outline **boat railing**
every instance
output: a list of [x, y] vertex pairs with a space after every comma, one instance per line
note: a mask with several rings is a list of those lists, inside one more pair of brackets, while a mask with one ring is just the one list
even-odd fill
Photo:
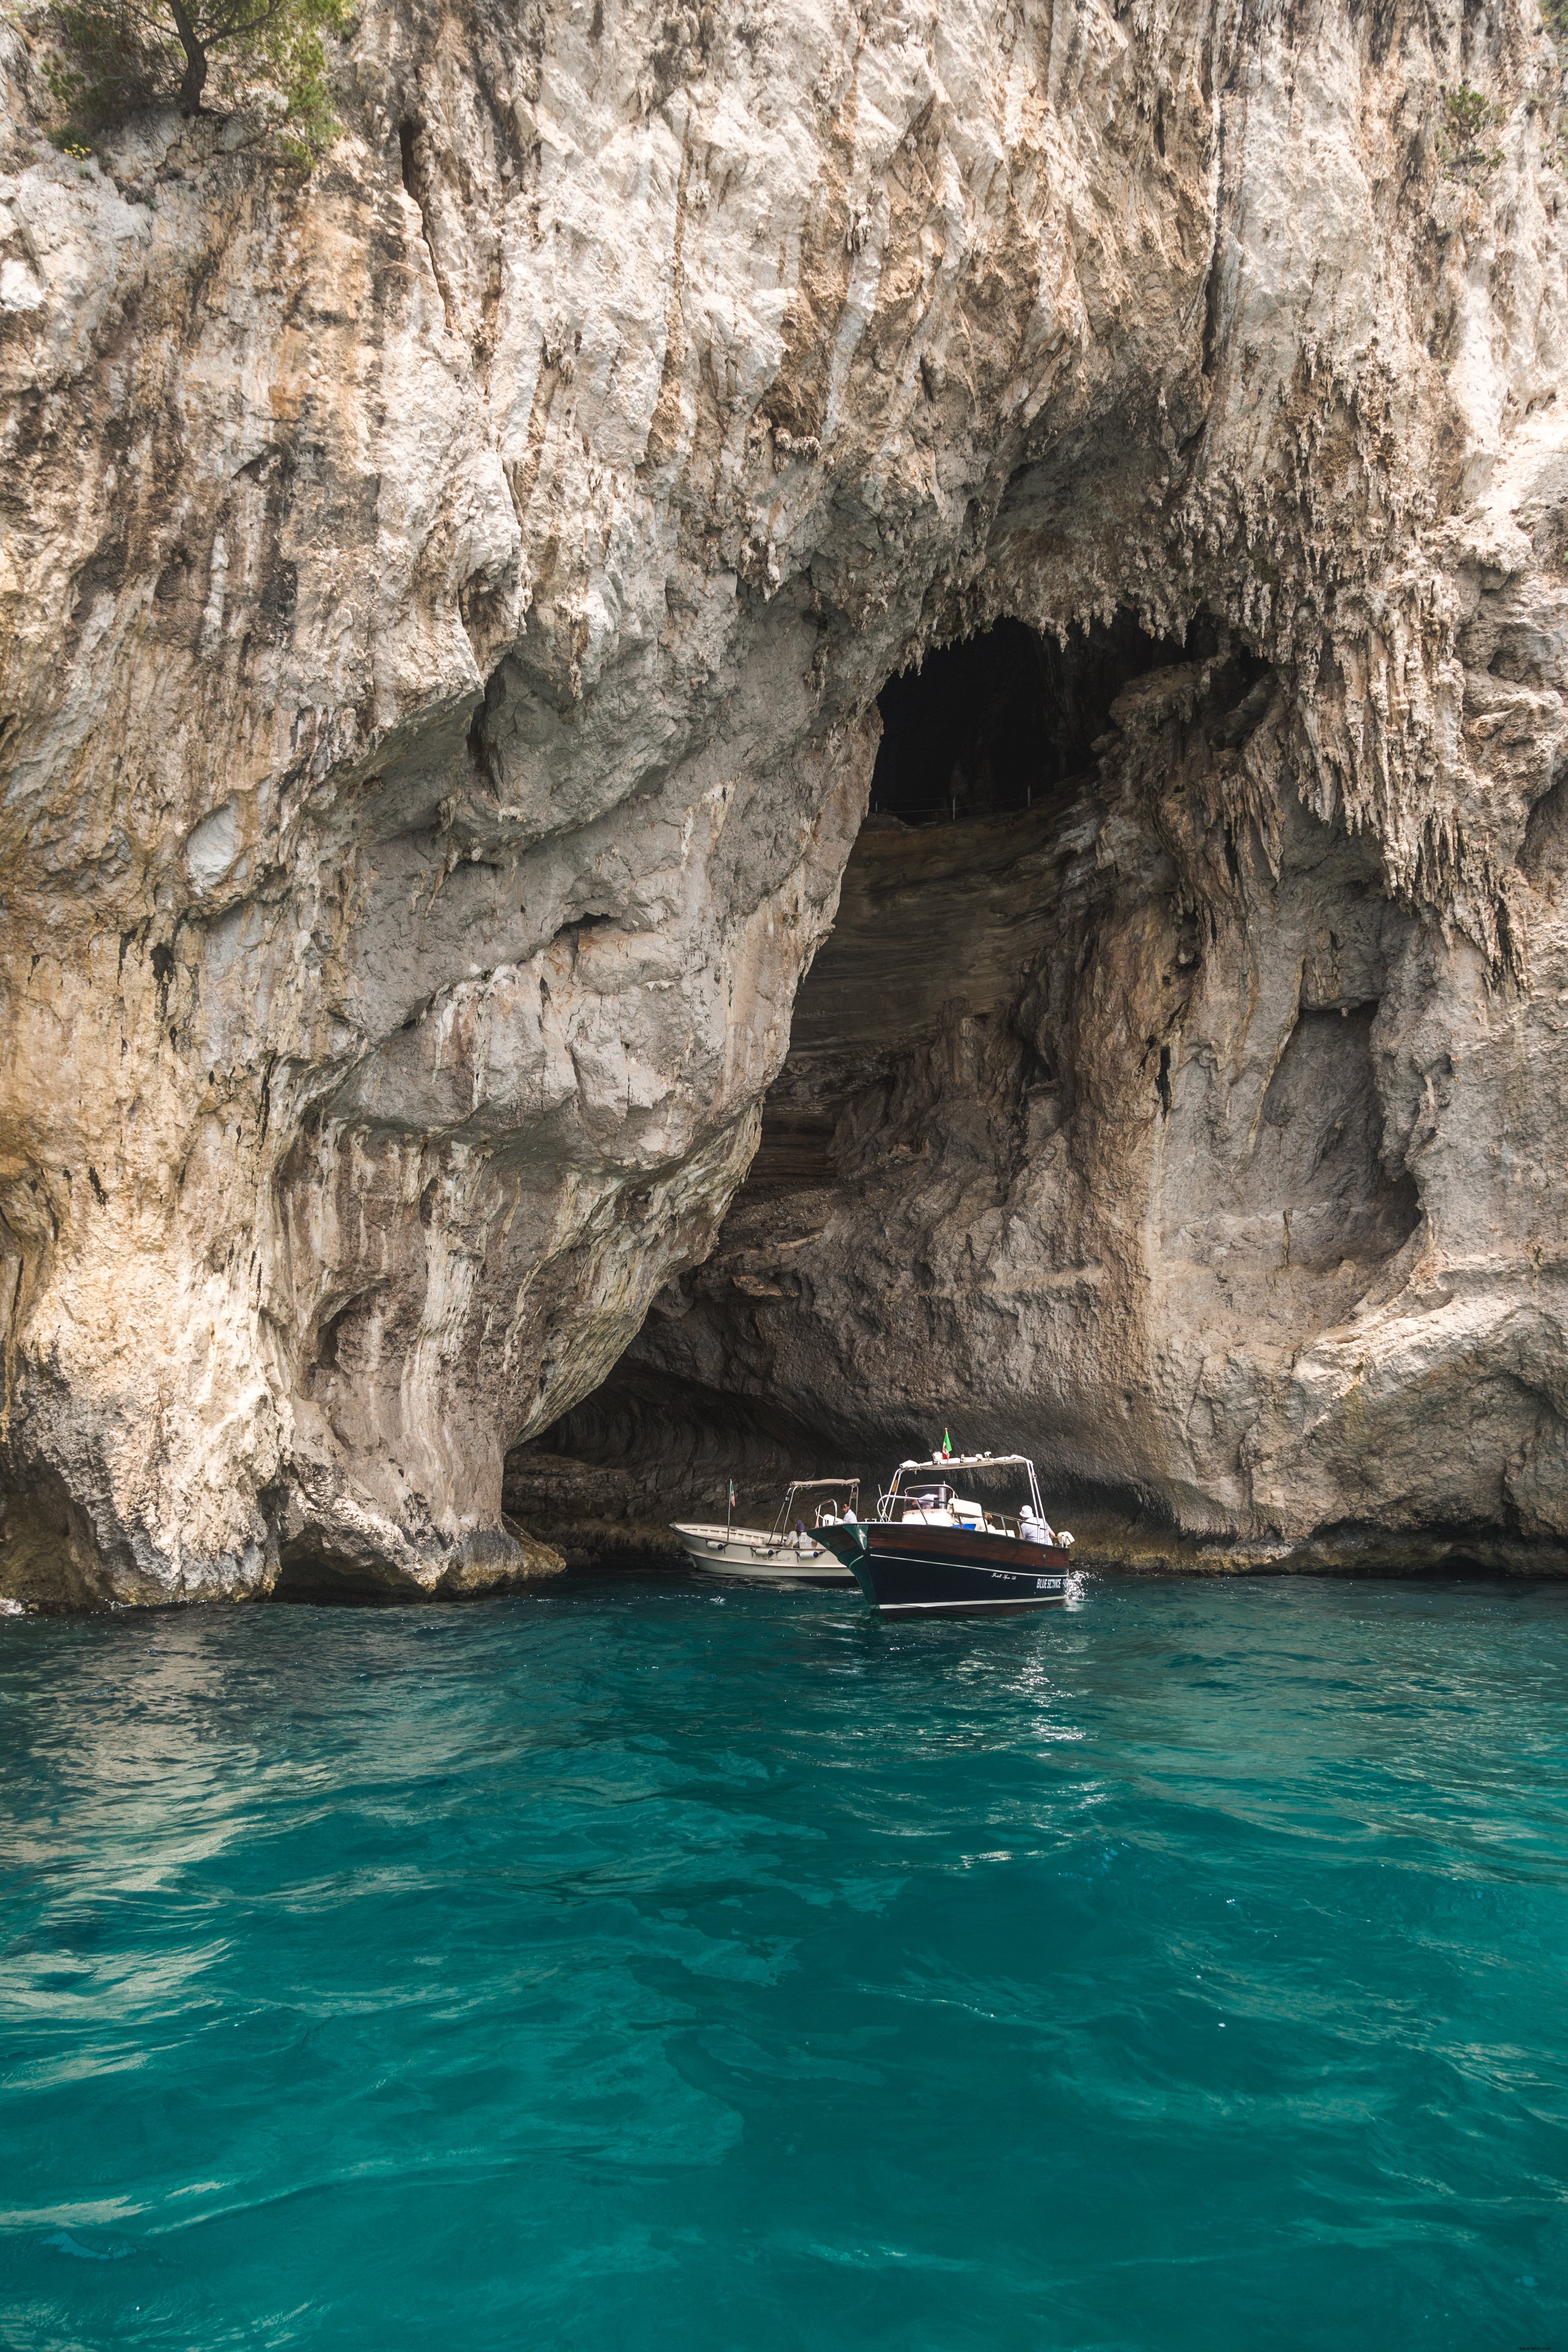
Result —
[[[910, 1517], [924, 1519], [933, 1508], [951, 1514], [952, 1505], [961, 1499], [944, 1486], [936, 1490], [902, 1492], [896, 1487], [878, 1497], [878, 1518], [889, 1522]], [[980, 1516], [977, 1530], [1019, 1539], [1021, 1532], [1019, 1516], [994, 1510], [984, 1505], [977, 1505]], [[955, 1525], [965, 1524], [953, 1519]]]
[[[775, 1547], [793, 1540], [793, 1532], [788, 1524], [789, 1517], [796, 1508], [798, 1497], [826, 1489], [847, 1495], [846, 1512], [852, 1518], [858, 1514], [859, 1478], [826, 1478], [795, 1481], [788, 1485], [769, 1534], [769, 1544]], [[826, 1502], [812, 1507], [814, 1527], [822, 1525]]]

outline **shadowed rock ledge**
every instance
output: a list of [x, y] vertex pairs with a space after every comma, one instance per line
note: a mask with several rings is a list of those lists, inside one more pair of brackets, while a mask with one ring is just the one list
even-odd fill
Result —
[[[1531, 7], [1448, 24], [1423, 10], [963, 3], [450, 7], [372, 4], [331, 61], [344, 136], [308, 183], [268, 164], [216, 120], [138, 119], [82, 165], [51, 149], [37, 25], [0, 23], [0, 1594], [80, 1602], [250, 1596], [303, 1578], [419, 1596], [500, 1583], [547, 1564], [502, 1519], [503, 1460], [596, 1392], [663, 1294], [620, 1394], [733, 1395], [775, 1454], [799, 1433], [868, 1450], [946, 1412], [1039, 1441], [1061, 1471], [1226, 1545], [1450, 1519], [1533, 1546], [1562, 1533], [1562, 748], [1568, 490], [1560, 65]], [[968, 804], [941, 851], [868, 830], [836, 953], [852, 957], [861, 906], [896, 906], [917, 926], [881, 1034], [840, 1030], [829, 962], [785, 1069], [795, 988], [829, 929], [868, 794], [888, 678], [1004, 616], [1028, 631], [1056, 684], [1043, 807]], [[1079, 723], [1105, 681], [1067, 661], [1086, 624], [1145, 641], [1097, 751]], [[1484, 158], [1455, 150], [1443, 92], [1468, 79], [1497, 111]], [[767, 1155], [700, 1276], [752, 1151], [779, 1072]]]

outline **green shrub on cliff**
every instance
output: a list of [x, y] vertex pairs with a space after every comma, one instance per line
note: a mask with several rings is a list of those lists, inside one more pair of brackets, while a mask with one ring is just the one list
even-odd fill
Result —
[[1489, 144], [1487, 135], [1505, 120], [1505, 111], [1466, 80], [1456, 88], [1443, 88], [1443, 112], [1438, 130], [1437, 148], [1442, 166], [1449, 177], [1483, 178], [1504, 161], [1502, 149]]
[[273, 147], [307, 169], [338, 131], [326, 76], [325, 35], [347, 28], [352, 0], [48, 0], [47, 20], [57, 51], [44, 68], [56, 103], [75, 125], [104, 122], [147, 103], [174, 99], [185, 116], [215, 110], [256, 112]]

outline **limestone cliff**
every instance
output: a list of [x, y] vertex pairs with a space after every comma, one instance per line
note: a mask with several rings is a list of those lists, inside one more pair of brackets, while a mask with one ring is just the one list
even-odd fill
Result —
[[[414, 1591], [473, 1588], [539, 1564], [500, 1517], [502, 1457], [600, 1383], [662, 1283], [703, 1256], [740, 1180], [867, 800], [883, 682], [927, 646], [1011, 614], [1048, 637], [1127, 612], [1176, 656], [1127, 701], [1080, 811], [1028, 812], [1020, 847], [1060, 901], [997, 983], [994, 1045], [955, 1006], [895, 1069], [875, 1140], [849, 1086], [835, 1165], [876, 1184], [885, 1152], [944, 1164], [916, 1097], [975, 1105], [943, 1199], [904, 1172], [888, 1250], [978, 1216], [972, 1264], [1035, 1299], [1005, 1371], [946, 1264], [887, 1308], [887, 1429], [926, 1402], [909, 1335], [957, 1337], [991, 1418], [1088, 1440], [1204, 1527], [1281, 1527], [1433, 1508], [1434, 1398], [1486, 1389], [1486, 1432], [1443, 1507], [1556, 1532], [1562, 1125], [1556, 1053], [1568, 425], [1559, 60], [1528, 8], [1451, 23], [1414, 8], [976, 5], [536, 0], [523, 9], [369, 5], [334, 66], [345, 135], [308, 183], [268, 162], [236, 124], [142, 118], [82, 165], [47, 146], [36, 23], [1, 26], [0, 368], [5, 562], [0, 668], [0, 1265], [6, 1496], [0, 1591], [141, 1599], [259, 1591], [298, 1560]], [[1329, 1187], [1298, 1123], [1352, 1097]], [[1468, 145], [1445, 94], [1466, 79], [1493, 111]], [[1283, 1287], [1264, 1249], [1286, 1212], [1300, 1231]], [[1259, 1301], [1268, 1338], [1238, 1364], [1226, 1338]]]

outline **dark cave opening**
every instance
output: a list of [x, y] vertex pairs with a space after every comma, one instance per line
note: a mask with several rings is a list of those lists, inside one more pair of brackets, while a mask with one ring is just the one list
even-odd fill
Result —
[[1005, 618], [982, 633], [928, 653], [922, 667], [890, 677], [877, 700], [884, 729], [871, 786], [870, 814], [914, 824], [950, 822], [1020, 811], [1043, 803], [1092, 765], [1095, 742], [1109, 728], [1111, 706], [1126, 684], [1157, 668], [1205, 656], [1216, 650], [1215, 631], [1205, 621], [1190, 628], [1185, 643], [1151, 635], [1125, 608], [1110, 621], [1070, 631], [1064, 645], [1016, 619]]
[[[794, 1010], [789, 1060], [764, 1105], [761, 1145], [742, 1192], [814, 1189], [837, 1181], [836, 1133], [847, 1099], [940, 1024], [942, 1005], [963, 1002], [983, 1020], [1012, 992], [1016, 910], [999, 911], [996, 884], [1018, 856], [1035, 853], [1070, 805], [1090, 788], [1097, 751], [1114, 734], [1113, 708], [1126, 686], [1157, 670], [1215, 656], [1220, 632], [1201, 614], [1182, 641], [1150, 634], [1126, 607], [1110, 620], [1070, 630], [1062, 643], [1013, 617], [928, 655], [921, 667], [890, 677], [878, 699], [884, 730], [875, 767], [866, 830], [847, 863], [837, 925], [806, 975]], [[1245, 688], [1267, 667], [1240, 649], [1230, 657]], [[904, 829], [937, 827], [942, 835], [909, 843]], [[1168, 1080], [1156, 1080], [1167, 1109]]]
[[283, 1546], [278, 1575], [268, 1598], [279, 1603], [388, 1607], [406, 1600], [407, 1594], [390, 1590], [375, 1568], [333, 1557], [309, 1540]]

